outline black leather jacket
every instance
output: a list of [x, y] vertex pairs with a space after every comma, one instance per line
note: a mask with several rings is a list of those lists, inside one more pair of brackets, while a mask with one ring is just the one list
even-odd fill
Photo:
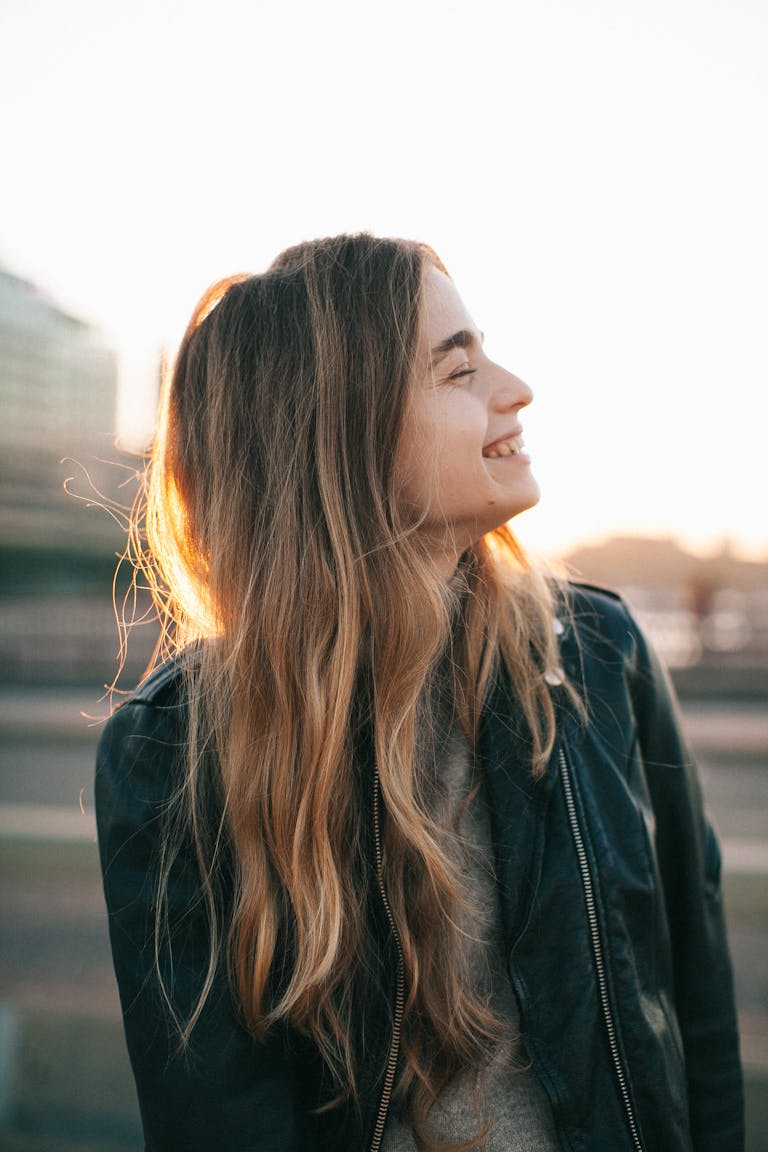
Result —
[[[681, 734], [665, 677], [619, 597], [578, 586], [562, 640], [563, 666], [574, 684], [583, 686], [589, 717], [583, 718], [557, 687], [558, 743], [545, 777], [536, 783], [521, 765], [520, 742], [525, 738], [506, 679], [500, 675], [484, 713], [480, 749], [487, 780], [511, 976], [530, 1058], [552, 1104], [561, 1149], [579, 1152], [739, 1152], [743, 1147], [742, 1090], [731, 971], [720, 900], [718, 846], [704, 818], [697, 774]], [[361, 1104], [313, 1114], [329, 1091], [317, 1054], [303, 1037], [276, 1031], [265, 1045], [254, 1042], [241, 1025], [221, 971], [187, 1049], [180, 1058], [156, 989], [152, 936], [160, 817], [178, 775], [185, 717], [178, 667], [171, 663], [158, 671], [108, 722], [100, 743], [95, 781], [99, 838], [114, 960], [148, 1150], [155, 1152], [344, 1152], [376, 1148], [386, 1101], [386, 1069], [393, 1052], [397, 954], [375, 887], [375, 859], [372, 863], [370, 944], [380, 971], [360, 1012]], [[191, 848], [177, 862], [169, 888], [171, 918], [179, 923], [173, 1001], [184, 1015], [207, 965], [208, 937]]]

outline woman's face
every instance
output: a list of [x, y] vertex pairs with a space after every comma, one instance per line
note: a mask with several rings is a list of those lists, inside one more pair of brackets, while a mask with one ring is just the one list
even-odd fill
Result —
[[461, 553], [483, 535], [537, 502], [540, 494], [521, 440], [520, 411], [532, 400], [532, 392], [522, 381], [489, 359], [483, 352], [481, 336], [450, 279], [432, 265], [425, 272], [424, 326], [425, 342], [397, 456], [396, 471], [403, 508], [418, 521], [438, 562], [451, 572]]

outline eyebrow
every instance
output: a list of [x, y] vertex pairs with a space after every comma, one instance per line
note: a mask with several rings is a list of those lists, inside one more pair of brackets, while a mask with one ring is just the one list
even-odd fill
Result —
[[[431, 350], [431, 362], [433, 366], [440, 362], [448, 353], [457, 348], [466, 349], [476, 343], [476, 336], [474, 332], [463, 328], [442, 341]], [[481, 344], [484, 338], [484, 335], [481, 331], [480, 336]]]

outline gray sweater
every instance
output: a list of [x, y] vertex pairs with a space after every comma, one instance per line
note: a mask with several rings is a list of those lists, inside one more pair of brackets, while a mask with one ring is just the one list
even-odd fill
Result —
[[[451, 851], [460, 866], [472, 915], [460, 914], [460, 923], [466, 934], [469, 973], [475, 987], [490, 1002], [497, 1016], [507, 1022], [506, 1035], [481, 1074], [474, 1096], [470, 1077], [460, 1076], [443, 1091], [428, 1117], [433, 1131], [445, 1141], [464, 1141], [488, 1121], [493, 1127], [484, 1145], [484, 1152], [553, 1152], [558, 1148], [549, 1101], [526, 1056], [516, 999], [506, 968], [499, 900], [494, 872], [490, 822], [483, 788], [462, 813], [458, 836], [453, 832], [454, 816], [474, 786], [469, 750], [459, 726], [453, 723], [445, 747], [438, 752], [439, 772], [445, 786], [445, 798], [440, 807], [441, 820], [451, 841]], [[382, 1142], [382, 1152], [417, 1152], [413, 1134], [394, 1113], [390, 1111]]]

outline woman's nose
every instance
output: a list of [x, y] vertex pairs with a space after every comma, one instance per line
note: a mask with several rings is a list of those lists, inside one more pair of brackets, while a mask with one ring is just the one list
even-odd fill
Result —
[[524, 407], [531, 403], [533, 396], [531, 388], [522, 380], [510, 373], [505, 371], [494, 389], [492, 400], [494, 409], [501, 412]]

